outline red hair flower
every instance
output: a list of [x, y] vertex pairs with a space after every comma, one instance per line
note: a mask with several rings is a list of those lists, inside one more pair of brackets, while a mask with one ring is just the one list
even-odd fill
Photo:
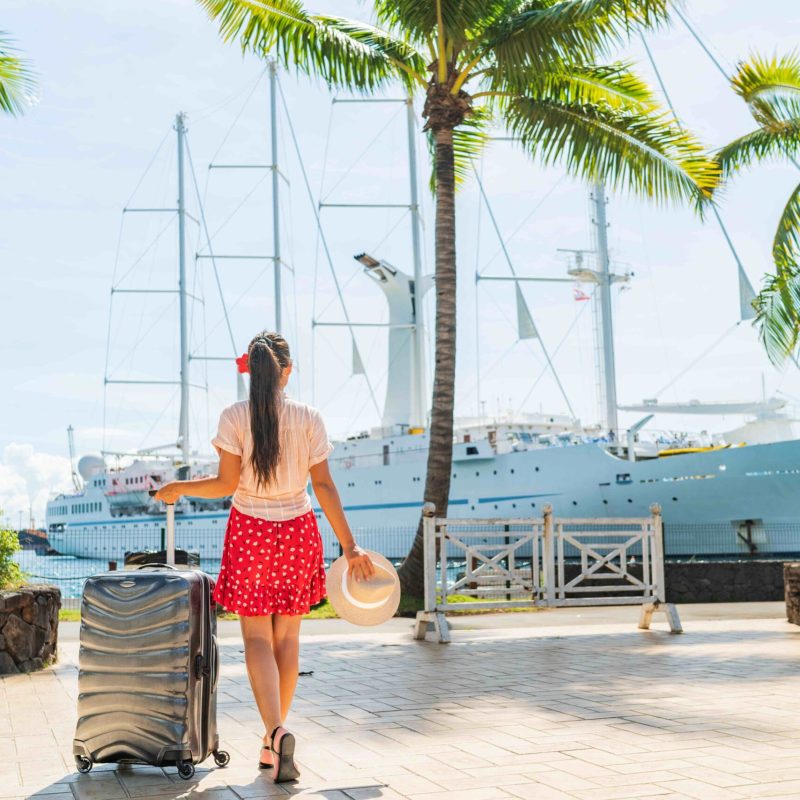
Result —
[[246, 353], [241, 356], [235, 359], [239, 374], [240, 373], [249, 373], [249, 360], [248, 353]]

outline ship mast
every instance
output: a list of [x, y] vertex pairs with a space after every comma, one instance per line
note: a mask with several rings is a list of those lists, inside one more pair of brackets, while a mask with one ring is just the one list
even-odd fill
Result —
[[599, 264], [597, 275], [600, 317], [599, 332], [601, 339], [601, 380], [604, 394], [606, 425], [612, 439], [618, 442], [618, 423], [613, 325], [611, 295], [611, 285], [616, 276], [611, 273], [607, 233], [608, 225], [606, 217], [606, 198], [603, 184], [598, 182], [594, 186], [591, 197], [594, 204], [594, 222], [597, 232], [597, 253]]
[[274, 59], [269, 64], [270, 86], [271, 159], [272, 185], [273, 227], [273, 250], [272, 254], [274, 269], [275, 331], [281, 333], [282, 323], [281, 294], [281, 272], [282, 268], [280, 242], [279, 182], [278, 156], [277, 119], [277, 63]]
[[178, 228], [179, 275], [178, 280], [180, 331], [180, 404], [178, 441], [181, 449], [183, 463], [188, 465], [190, 452], [189, 433], [189, 360], [188, 337], [187, 300], [185, 253], [185, 223], [184, 162], [185, 113], [179, 112], [176, 117], [175, 129], [177, 133], [178, 175], [178, 198], [177, 202]]

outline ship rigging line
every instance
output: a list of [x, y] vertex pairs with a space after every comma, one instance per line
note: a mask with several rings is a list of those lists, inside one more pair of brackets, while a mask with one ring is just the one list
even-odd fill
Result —
[[[513, 277], [517, 277], [516, 271], [514, 267], [487, 196], [480, 176], [473, 162], [472, 167], [473, 173], [476, 179], [491, 222], [500, 243], [505, 259]], [[572, 416], [576, 416], [569, 399], [563, 386], [540, 333], [537, 328], [537, 336], [543, 352], [561, 393]]]
[[[730, 75], [726, 71], [682, 13], [676, 7], [675, 12], [686, 28], [728, 83], [730, 82]], [[747, 285], [753, 295], [755, 293], [732, 241], [715, 203], [711, 202], [711, 207], [720, 228], [737, 264], [740, 275], [744, 277]], [[676, 121], [680, 125], [679, 119], [660, 72], [645, 38], [640, 32], [640, 37], [650, 63], [654, 71], [660, 87], [667, 103]], [[697, 359], [693, 364], [670, 382], [665, 388], [669, 388], [685, 373], [701, 359]], [[790, 155], [787, 154], [787, 158], [796, 168], [800, 170], [800, 163]], [[790, 353], [789, 356], [796, 367], [800, 368], [800, 364], [795, 353]], [[730, 332], [730, 330], [724, 334], [722, 338]], [[716, 347], [717, 341], [712, 347]], [[700, 358], [705, 357], [705, 353]], [[738, 322], [734, 327], [738, 326]]]
[[[739, 273], [740, 279], [744, 279], [745, 284], [751, 295], [756, 295], [730, 235], [725, 225], [715, 202], [711, 201], [710, 206], [725, 240], [732, 254]], [[683, 127], [677, 114], [669, 93], [651, 51], [643, 34], [640, 34], [641, 41], [646, 52], [649, 61], [654, 71], [662, 92], [676, 122], [679, 126]], [[719, 69], [724, 73], [726, 80], [730, 80], [720, 65], [703, 44], [682, 16], [684, 23]]]
[[[690, 24], [685, 15], [681, 13], [679, 9], [675, 8], [674, 11], [689, 32], [697, 42], [701, 48], [724, 78], [726, 83], [730, 83], [731, 77], [713, 54], [697, 32]], [[788, 160], [798, 169], [800, 169], [800, 163], [791, 155], [787, 154]], [[664, 88], [662, 83], [662, 90]]]
[[[586, 308], [589, 307], [594, 298], [596, 290], [596, 286], [591, 292], [589, 297], [589, 301], [583, 303], [581, 308], [575, 316], [571, 324], [557, 345], [553, 353], [553, 357], [557, 356], [561, 348], [581, 318]], [[540, 373], [528, 392], [521, 402], [515, 415], [519, 415], [538, 384], [546, 373], [548, 369], [544, 369]]]
[[[323, 249], [337, 292], [350, 335], [351, 343], [357, 347], [349, 314], [333, 264], [332, 259], [325, 235], [321, 225], [319, 210], [315, 201], [291, 117], [281, 83], [278, 79], [277, 84], [288, 126], [304, 183], [312, 209]], [[364, 376], [372, 402], [379, 417], [382, 415], [369, 377], [365, 371]]]
[[[210, 234], [208, 228], [203, 204], [201, 200], [199, 188], [187, 136], [184, 140], [191, 175], [196, 197], [200, 219], [205, 236], [208, 253], [212, 266], [226, 325], [229, 335], [234, 359], [238, 352], [222, 288], [216, 261], [213, 251]], [[275, 268], [281, 268], [276, 263]]]
[[158, 234], [148, 247], [117, 282], [117, 277], [125, 219], [124, 210], [128, 207], [147, 176], [171, 133], [171, 126], [166, 131], [160, 142], [155, 149], [149, 161], [123, 207], [123, 213], [121, 214], [111, 284], [112, 288], [109, 297], [108, 317], [103, 389], [102, 434], [102, 450], [106, 449], [108, 373], [110, 354], [113, 308], [114, 287], [119, 284], [142, 259], [172, 225], [175, 218], [171, 218]]

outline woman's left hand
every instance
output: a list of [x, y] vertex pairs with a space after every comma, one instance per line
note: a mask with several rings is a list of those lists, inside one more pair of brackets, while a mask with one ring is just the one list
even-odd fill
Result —
[[184, 493], [180, 482], [170, 482], [160, 488], [155, 495], [155, 498], [168, 504], [174, 504]]

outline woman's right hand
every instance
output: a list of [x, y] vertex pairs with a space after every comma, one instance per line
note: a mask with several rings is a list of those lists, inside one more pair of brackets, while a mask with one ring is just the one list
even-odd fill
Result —
[[356, 580], [367, 580], [375, 574], [375, 568], [371, 559], [365, 550], [358, 545], [354, 545], [343, 552], [347, 560], [348, 568], [353, 574]]

